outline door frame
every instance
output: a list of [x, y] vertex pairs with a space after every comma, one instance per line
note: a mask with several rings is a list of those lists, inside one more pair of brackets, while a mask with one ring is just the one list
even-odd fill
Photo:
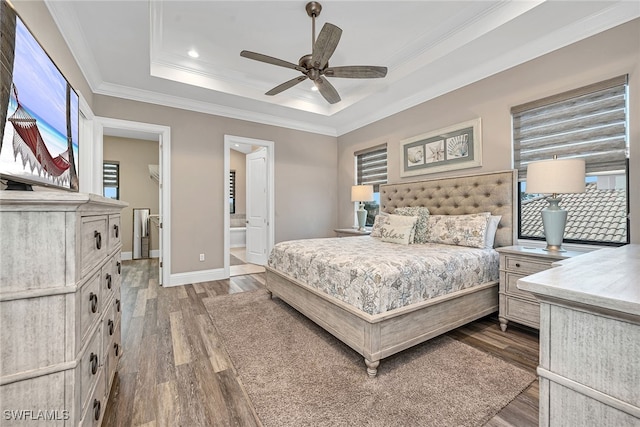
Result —
[[223, 173], [224, 185], [223, 201], [224, 211], [224, 219], [223, 223], [224, 231], [224, 274], [226, 278], [230, 277], [230, 209], [228, 200], [228, 196], [230, 191], [230, 151], [235, 144], [240, 144], [258, 146], [266, 148], [267, 152], [267, 222], [268, 229], [267, 234], [267, 253], [269, 253], [274, 244], [275, 238], [275, 223], [274, 219], [275, 209], [275, 188], [274, 169], [275, 164], [274, 141], [256, 139], [224, 134], [224, 169]]
[[95, 116], [93, 121], [94, 125], [93, 170], [95, 174], [93, 180], [92, 193], [103, 195], [102, 175], [103, 167], [103, 147], [104, 135], [114, 135], [147, 140], [149, 135], [154, 136], [158, 142], [159, 150], [159, 190], [161, 194], [161, 203], [159, 207], [161, 218], [161, 227], [160, 231], [162, 242], [160, 257], [162, 263], [159, 281], [162, 286], [171, 286], [171, 163], [171, 129], [167, 126], [117, 119]]

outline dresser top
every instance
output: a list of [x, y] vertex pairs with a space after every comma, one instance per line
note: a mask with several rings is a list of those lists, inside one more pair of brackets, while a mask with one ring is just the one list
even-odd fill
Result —
[[519, 279], [517, 284], [518, 288], [531, 292], [537, 296], [563, 300], [589, 306], [599, 307], [640, 317], [640, 244], [633, 244], [615, 248], [602, 249], [558, 262], [556, 267]]
[[539, 247], [532, 247], [519, 245], [513, 246], [499, 247], [495, 250], [501, 253], [506, 253], [514, 255], [526, 255], [557, 260], [574, 257], [585, 253], [587, 252], [569, 251], [548, 251]]
[[92, 210], [96, 208], [102, 209], [107, 208], [121, 209], [129, 205], [127, 202], [107, 198], [99, 195], [86, 193], [59, 191], [6, 191], [0, 191], [0, 211], [13, 211], [17, 210], [24, 211], [32, 210], [37, 211], [43, 210], [58, 211], [75, 211]]

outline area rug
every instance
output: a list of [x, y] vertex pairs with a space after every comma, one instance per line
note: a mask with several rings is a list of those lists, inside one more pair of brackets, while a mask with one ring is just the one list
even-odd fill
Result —
[[503, 408], [535, 379], [535, 375], [446, 336], [442, 336], [382, 360], [376, 379], [367, 376], [363, 358], [357, 353], [277, 298], [271, 299], [265, 289], [203, 300], [242, 382], [264, 426], [481, 426]]

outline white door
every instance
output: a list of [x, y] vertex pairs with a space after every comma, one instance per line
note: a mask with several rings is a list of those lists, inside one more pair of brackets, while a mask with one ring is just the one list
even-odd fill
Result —
[[246, 217], [247, 221], [246, 226], [246, 256], [247, 262], [260, 265], [265, 265], [267, 261], [267, 238], [269, 225], [267, 219], [268, 217], [267, 212], [267, 149], [264, 147], [246, 155]]
[[163, 165], [163, 146], [162, 133], [159, 136], [159, 156], [158, 163], [159, 161], [158, 172], [159, 194], [158, 221], [158, 232], [159, 254], [159, 271], [158, 282], [161, 287], [163, 284]]

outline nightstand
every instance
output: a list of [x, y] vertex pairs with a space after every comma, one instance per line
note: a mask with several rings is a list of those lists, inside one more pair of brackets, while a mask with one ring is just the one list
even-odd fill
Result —
[[500, 253], [499, 292], [499, 320], [502, 331], [506, 331], [508, 322], [512, 321], [538, 329], [540, 324], [540, 310], [538, 301], [531, 293], [518, 289], [516, 285], [518, 279], [551, 268], [554, 262], [583, 254], [583, 252], [570, 251], [560, 252], [552, 252], [539, 248], [520, 246], [509, 246], [495, 249]]
[[338, 237], [357, 236], [362, 236], [369, 235], [371, 234], [371, 230], [358, 231], [358, 229], [354, 228], [343, 228], [341, 229], [334, 229]]

